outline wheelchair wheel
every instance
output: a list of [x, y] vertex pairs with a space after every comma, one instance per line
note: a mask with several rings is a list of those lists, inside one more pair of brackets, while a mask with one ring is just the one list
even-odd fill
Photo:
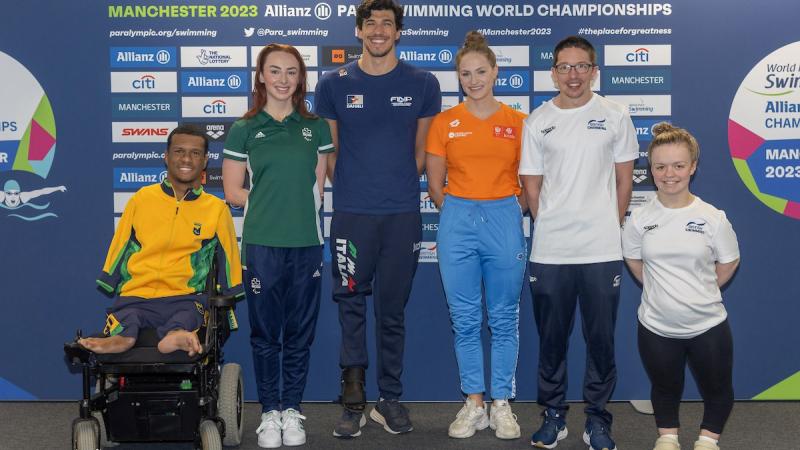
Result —
[[223, 441], [224, 446], [238, 446], [242, 441], [244, 425], [243, 420], [243, 382], [240, 364], [230, 363], [223, 365], [219, 386], [219, 396], [217, 405], [218, 413], [225, 425], [225, 435]]
[[73, 442], [72, 446], [73, 450], [96, 450], [100, 448], [99, 445], [98, 426], [91, 420], [80, 420], [73, 423]]
[[201, 450], [222, 450], [222, 445], [219, 430], [214, 421], [209, 420], [205, 420], [200, 423], [199, 430], [201, 445]]
[[99, 426], [99, 448], [113, 447], [119, 445], [116, 442], [108, 441], [106, 431], [106, 429], [102, 413], [99, 411], [93, 411], [92, 416], [96, 419]]

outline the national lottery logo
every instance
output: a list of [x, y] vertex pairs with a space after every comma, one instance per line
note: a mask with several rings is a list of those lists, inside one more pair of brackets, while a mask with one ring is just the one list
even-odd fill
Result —
[[347, 95], [346, 100], [346, 108], [350, 109], [354, 108], [356, 109], [360, 109], [364, 107], [364, 95]]
[[212, 47], [203, 46], [201, 47], [181, 47], [180, 51], [181, 67], [247, 67], [248, 64], [247, 47], [226, 46]]
[[589, 120], [587, 125], [587, 129], [594, 130], [607, 130], [606, 127], [606, 119], [602, 119], [604, 120]]
[[301, 130], [303, 138], [307, 141], [311, 141], [313, 136], [312, 137], [312, 132], [310, 128], [306, 127], [305, 127]]
[[218, 51], [212, 50], [201, 49], [200, 54], [196, 57], [198, 61], [201, 65], [223, 65], [228, 63], [231, 59], [231, 55], [222, 54]]

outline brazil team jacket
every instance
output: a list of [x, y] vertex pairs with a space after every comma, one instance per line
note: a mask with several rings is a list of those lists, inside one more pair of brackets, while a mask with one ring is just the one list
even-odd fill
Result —
[[96, 283], [108, 293], [125, 297], [158, 298], [203, 292], [213, 258], [217, 258], [217, 284], [224, 295], [242, 295], [242, 270], [232, 218], [227, 205], [220, 199], [203, 191], [202, 187], [188, 191], [184, 199], [177, 199], [170, 183], [166, 181], [142, 188], [129, 200], [114, 235], [102, 272]]

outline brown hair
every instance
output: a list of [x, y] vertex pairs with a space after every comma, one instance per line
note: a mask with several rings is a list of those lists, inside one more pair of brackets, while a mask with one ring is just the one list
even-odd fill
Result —
[[298, 62], [299, 68], [298, 85], [291, 99], [294, 109], [302, 116], [306, 118], [316, 118], [316, 116], [308, 111], [305, 102], [307, 83], [307, 70], [302, 57], [297, 49], [290, 45], [272, 43], [265, 46], [259, 53], [256, 64], [256, 77], [252, 94], [253, 104], [251, 108], [243, 115], [242, 119], [248, 119], [253, 117], [263, 110], [267, 102], [267, 96], [265, 83], [260, 80], [258, 75], [262, 72], [264, 64], [269, 54], [273, 52], [280, 51], [287, 53], [295, 57]]
[[667, 122], [662, 122], [655, 124], [652, 128], [652, 139], [648, 148], [648, 160], [652, 160], [652, 154], [654, 149], [659, 146], [669, 144], [684, 144], [687, 148], [689, 152], [691, 162], [694, 163], [698, 161], [699, 157], [699, 146], [694, 136], [685, 129], [674, 126]]
[[587, 40], [579, 36], [568, 36], [559, 42], [555, 47], [553, 54], [553, 66], [557, 65], [559, 52], [567, 48], [578, 48], [586, 51], [589, 55], [591, 63], [596, 65], [597, 63], [596, 51], [592, 44]]
[[477, 31], [473, 30], [466, 33], [464, 44], [458, 51], [455, 57], [456, 70], [458, 70], [462, 57], [469, 52], [475, 52], [481, 54], [487, 58], [492, 68], [496, 67], [496, 56], [492, 49], [489, 47], [484, 35]]

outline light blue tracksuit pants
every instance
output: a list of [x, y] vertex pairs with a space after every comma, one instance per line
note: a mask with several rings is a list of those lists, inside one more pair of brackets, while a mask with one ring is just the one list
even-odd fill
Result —
[[470, 200], [448, 195], [442, 208], [438, 233], [437, 250], [442, 280], [449, 307], [455, 338], [455, 350], [460, 373], [461, 389], [465, 395], [485, 392], [481, 335], [483, 319], [482, 295], [485, 291], [489, 328], [491, 332], [491, 398], [506, 399], [515, 397], [515, 376], [519, 343], [518, 325], [519, 321], [519, 301], [527, 256], [526, 244], [522, 228], [522, 215], [517, 199], [513, 196], [497, 200]]

